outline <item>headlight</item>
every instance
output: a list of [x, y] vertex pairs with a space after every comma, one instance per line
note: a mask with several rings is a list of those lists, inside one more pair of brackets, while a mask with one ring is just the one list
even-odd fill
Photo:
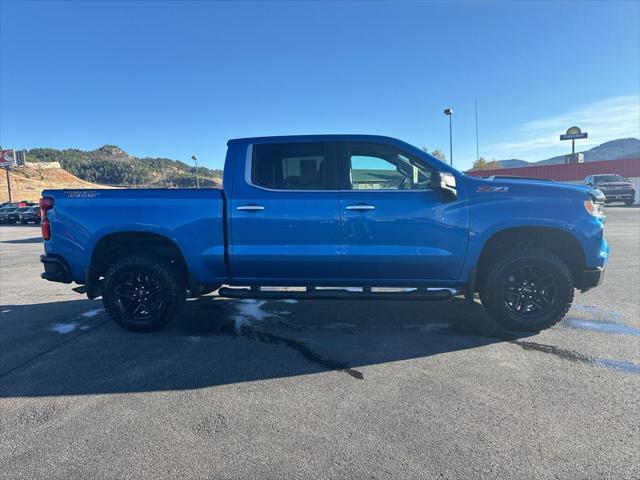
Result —
[[603, 218], [605, 217], [603, 204], [595, 202], [591, 199], [584, 201], [584, 206], [588, 213], [594, 217]]

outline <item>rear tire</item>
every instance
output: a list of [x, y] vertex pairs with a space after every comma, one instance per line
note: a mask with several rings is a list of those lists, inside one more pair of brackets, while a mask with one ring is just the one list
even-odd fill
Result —
[[130, 331], [143, 333], [156, 331], [166, 326], [175, 316], [186, 300], [186, 291], [185, 284], [168, 262], [151, 255], [136, 254], [125, 257], [113, 264], [108, 270], [105, 276], [102, 289], [104, 308], [113, 321], [122, 327]]
[[563, 318], [571, 306], [574, 295], [574, 281], [568, 266], [556, 255], [549, 251], [534, 246], [523, 246], [495, 258], [488, 267], [487, 272], [480, 284], [480, 296], [484, 309], [498, 324], [510, 330], [521, 331], [538, 331], [552, 326]]

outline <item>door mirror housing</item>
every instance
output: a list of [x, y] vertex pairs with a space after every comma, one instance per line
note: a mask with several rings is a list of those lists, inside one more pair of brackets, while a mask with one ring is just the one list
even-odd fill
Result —
[[441, 191], [443, 195], [443, 199], [447, 201], [453, 200], [457, 197], [456, 180], [455, 176], [450, 173], [446, 172], [438, 171], [434, 171], [431, 176], [430, 187]]

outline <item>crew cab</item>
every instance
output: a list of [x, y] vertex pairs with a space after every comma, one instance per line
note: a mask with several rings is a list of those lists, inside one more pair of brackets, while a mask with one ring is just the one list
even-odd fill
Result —
[[354, 299], [431, 301], [459, 295], [473, 301], [477, 292], [486, 311], [507, 329], [535, 331], [557, 323], [571, 307], [575, 289], [585, 291], [601, 283], [609, 252], [603, 233], [603, 193], [588, 187], [533, 180], [470, 177], [417, 148], [394, 138], [364, 135], [317, 135], [234, 139], [228, 142], [222, 189], [44, 190], [41, 202], [41, 227], [44, 240], [43, 279], [81, 285], [73, 289], [92, 298], [102, 296], [106, 311], [119, 326], [144, 333], [162, 328], [177, 314], [187, 295], [196, 296], [216, 290], [222, 297], [241, 298]]
[[596, 175], [587, 176], [584, 181], [585, 185], [598, 189], [604, 194], [606, 203], [617, 202], [622, 202], [629, 206], [633, 205], [636, 193], [634, 185], [630, 180], [616, 174], [600, 174]]

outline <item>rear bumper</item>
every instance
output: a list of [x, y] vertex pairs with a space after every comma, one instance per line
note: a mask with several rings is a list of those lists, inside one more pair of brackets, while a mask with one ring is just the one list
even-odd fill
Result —
[[41, 274], [41, 278], [49, 281], [65, 283], [71, 283], [72, 279], [70, 271], [67, 265], [62, 258], [56, 256], [44, 254], [46, 255], [41, 255], [40, 259], [44, 266], [45, 271]]
[[597, 268], [591, 268], [583, 270], [582, 273], [579, 288], [583, 292], [600, 285], [604, 279], [605, 267], [599, 267]]

